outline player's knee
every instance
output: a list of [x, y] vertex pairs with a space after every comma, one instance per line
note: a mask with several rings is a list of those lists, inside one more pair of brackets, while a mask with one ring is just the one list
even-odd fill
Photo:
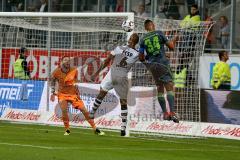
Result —
[[67, 108], [63, 108], [61, 109], [62, 111], [63, 116], [64, 115], [68, 114], [68, 112]]
[[158, 100], [163, 101], [165, 100], [164, 93], [160, 92], [158, 94]]
[[120, 99], [121, 106], [121, 110], [127, 110], [127, 100], [125, 99]]
[[127, 100], [125, 99], [120, 99], [121, 106], [122, 105], [127, 105]]
[[100, 89], [100, 93], [98, 94], [97, 99], [103, 100], [107, 93], [108, 92], [102, 89]]
[[170, 96], [174, 96], [174, 92], [172, 91], [167, 91], [167, 95]]
[[66, 109], [68, 105], [67, 102], [68, 101], [62, 100], [64, 101], [59, 101], [59, 105], [62, 110]]

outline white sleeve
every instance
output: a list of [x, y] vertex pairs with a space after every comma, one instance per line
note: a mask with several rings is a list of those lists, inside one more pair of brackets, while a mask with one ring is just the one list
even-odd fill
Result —
[[118, 46], [112, 51], [111, 50], [111, 54], [114, 56], [122, 53], [122, 49]]

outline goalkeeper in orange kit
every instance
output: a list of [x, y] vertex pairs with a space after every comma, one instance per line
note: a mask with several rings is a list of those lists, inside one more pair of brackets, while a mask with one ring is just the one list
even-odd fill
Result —
[[[68, 103], [71, 103], [74, 108], [78, 109], [82, 112], [86, 119], [94, 130], [95, 133], [99, 135], [104, 135], [104, 132], [102, 132], [97, 128], [96, 127], [94, 121], [89, 117], [89, 113], [85, 107], [84, 103], [83, 102], [79, 96], [79, 92], [77, 87], [75, 84], [77, 81], [77, 77], [78, 73], [76, 67], [71, 67], [70, 64], [70, 57], [63, 57], [60, 66], [52, 73], [51, 82], [51, 91], [52, 93], [50, 99], [51, 101], [55, 101], [55, 96], [59, 97], [58, 98], [58, 102], [60, 106], [62, 113], [62, 119], [65, 127], [65, 131], [64, 135], [69, 135], [70, 133], [69, 121], [68, 110]], [[56, 93], [55, 86], [57, 81], [58, 83], [58, 89]]]

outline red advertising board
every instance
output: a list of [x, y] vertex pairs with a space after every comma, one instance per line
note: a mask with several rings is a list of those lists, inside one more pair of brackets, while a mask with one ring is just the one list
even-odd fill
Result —
[[[83, 80], [87, 80], [91, 77], [89, 76], [98, 69], [100, 63], [107, 55], [99, 51], [91, 51], [69, 50], [51, 50], [49, 54], [47, 50], [31, 49], [33, 50], [28, 50], [26, 57], [26, 58], [31, 75], [32, 80], [33, 79], [40, 80], [46, 80], [49, 76], [49, 72], [52, 71], [57, 68], [61, 59], [61, 57], [68, 56], [72, 57], [71, 64], [79, 68], [79, 79]], [[19, 55], [19, 50], [17, 49], [13, 49], [3, 48], [2, 51], [1, 66], [0, 64], [1, 69], [1, 73], [0, 77], [3, 78], [12, 78], [14, 77], [13, 66], [14, 62], [15, 62]], [[81, 69], [81, 65], [82, 66], [86, 64], [89, 66], [84, 69]], [[102, 80], [103, 73], [102, 76], [98, 78]], [[49, 68], [49, 64], [50, 66], [50, 71]], [[50, 55], [52, 56], [47, 56]]]

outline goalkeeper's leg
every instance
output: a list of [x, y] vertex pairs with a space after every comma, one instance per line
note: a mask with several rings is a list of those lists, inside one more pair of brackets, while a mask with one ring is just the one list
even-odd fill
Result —
[[79, 109], [83, 114], [86, 119], [93, 129], [96, 134], [100, 135], [104, 135], [105, 133], [100, 131], [96, 126], [93, 119], [90, 118], [89, 113], [86, 108], [83, 102], [80, 98], [79, 96], [74, 96], [76, 97], [73, 97], [72, 101], [72, 105], [73, 105], [75, 109]]
[[64, 135], [69, 135], [70, 133], [69, 121], [68, 110], [68, 104], [66, 100], [60, 100], [59, 103], [62, 113], [62, 118], [65, 129], [65, 131]]
[[96, 97], [91, 111], [90, 112], [90, 118], [93, 119], [95, 114], [97, 110], [100, 106], [104, 98], [108, 92], [109, 91], [104, 90], [101, 88], [100, 87], [100, 92], [97, 97]]

